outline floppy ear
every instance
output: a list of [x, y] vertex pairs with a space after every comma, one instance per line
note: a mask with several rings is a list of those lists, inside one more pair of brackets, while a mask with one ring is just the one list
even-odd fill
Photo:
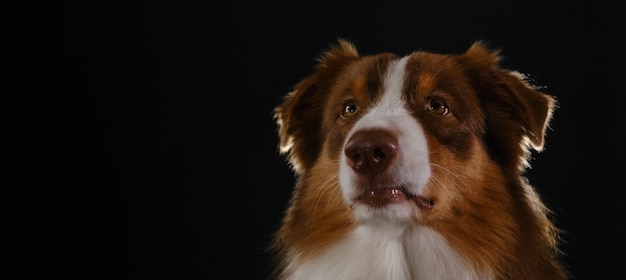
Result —
[[522, 74], [514, 71], [502, 71], [500, 74], [505, 82], [505, 88], [507, 93], [509, 93], [510, 103], [515, 103], [518, 109], [517, 114], [518, 119], [525, 133], [525, 137], [529, 145], [538, 151], [542, 151], [544, 146], [545, 132], [551, 118], [556, 105], [556, 100], [552, 97], [538, 90], [526, 81], [526, 77]]
[[348, 64], [359, 58], [357, 50], [350, 42], [339, 39], [339, 43], [323, 53], [319, 59], [314, 73], [297, 84], [294, 90], [287, 94], [281, 104], [274, 109], [274, 118], [278, 126], [278, 133], [280, 140], [279, 148], [281, 154], [287, 154], [293, 169], [297, 172], [311, 167], [321, 152], [322, 134], [321, 130], [324, 108], [335, 78]]
[[506, 166], [520, 168], [528, 167], [527, 161], [531, 147], [538, 151], [543, 151], [545, 132], [556, 106], [556, 100], [528, 82], [523, 74], [505, 69], [501, 69], [498, 64], [500, 60], [499, 52], [487, 49], [484, 43], [479, 41], [475, 43], [463, 54], [458, 57], [458, 61], [465, 69], [467, 75], [477, 91], [485, 117], [487, 130], [485, 140], [488, 144], [495, 159]]

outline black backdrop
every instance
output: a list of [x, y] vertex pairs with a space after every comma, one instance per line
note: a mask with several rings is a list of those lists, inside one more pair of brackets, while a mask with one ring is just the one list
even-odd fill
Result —
[[481, 39], [502, 50], [505, 67], [527, 73], [559, 101], [543, 153], [535, 153], [527, 176], [556, 214], [558, 224], [564, 231], [566, 260], [576, 279], [604, 279], [623, 270], [624, 203], [618, 197], [624, 187], [624, 94], [622, 81], [624, 74], [624, 9], [598, 2], [558, 4], [498, 1], [481, 5], [471, 2], [449, 2], [391, 1], [386, 4], [362, 2], [296, 3], [260, 3], [193, 1], [79, 1], [75, 4], [11, 0], [4, 12], [9, 20], [5, 25], [3, 65], [6, 85], [2, 95], [3, 164], [2, 219], [3, 240], [2, 279], [30, 279], [44, 274], [70, 279], [265, 279], [272, 261], [265, 251], [271, 235], [279, 223], [295, 180], [285, 160], [277, 152], [277, 137], [271, 111], [294, 84], [312, 71], [315, 57], [339, 37], [353, 41], [361, 53], [392, 52], [402, 55], [418, 50], [457, 53], [464, 51], [474, 40]]

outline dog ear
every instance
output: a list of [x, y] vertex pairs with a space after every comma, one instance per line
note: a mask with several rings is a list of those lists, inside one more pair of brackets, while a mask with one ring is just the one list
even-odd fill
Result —
[[303, 170], [311, 167], [321, 151], [322, 132], [321, 130], [325, 103], [332, 88], [334, 79], [348, 64], [358, 59], [359, 55], [353, 44], [340, 38], [337, 45], [333, 45], [318, 58], [317, 65], [313, 74], [299, 82], [292, 91], [287, 94], [282, 101], [274, 110], [274, 118], [278, 126], [279, 144], [279, 150], [281, 154], [287, 154], [293, 169], [298, 173]]
[[518, 120], [526, 133], [525, 134], [528, 144], [538, 151], [543, 151], [544, 143], [545, 132], [549, 125], [554, 110], [556, 106], [556, 99], [540, 91], [528, 82], [526, 76], [518, 72], [512, 71], [506, 71], [502, 70], [500, 74], [505, 82], [505, 91], [509, 94], [510, 102], [516, 104], [518, 110], [517, 113]]
[[542, 92], [528, 81], [524, 75], [515, 71], [499, 68], [500, 58], [499, 51], [489, 50], [483, 42], [479, 41], [475, 43], [463, 54], [458, 57], [459, 63], [465, 67], [466, 74], [476, 89], [485, 117], [487, 128], [485, 139], [492, 150], [492, 155], [503, 164], [509, 166], [528, 167], [529, 148], [533, 148], [537, 151], [542, 151], [544, 146], [544, 136], [556, 104], [555, 98]]

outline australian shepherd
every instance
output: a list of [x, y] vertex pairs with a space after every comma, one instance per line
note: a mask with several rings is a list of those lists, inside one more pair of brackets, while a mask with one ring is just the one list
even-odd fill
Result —
[[297, 177], [296, 185], [273, 245], [277, 258], [276, 279], [362, 280], [447, 279], [565, 279], [569, 276], [560, 259], [559, 230], [552, 221], [553, 215], [524, 176], [532, 150], [541, 151], [544, 145], [544, 136], [557, 103], [555, 98], [542, 92], [521, 73], [500, 67], [501, 51], [490, 49], [484, 41], [476, 41], [462, 54], [443, 54], [419, 51], [401, 57], [390, 53], [361, 56], [351, 42], [341, 39], [320, 55], [312, 74], [301, 81], [288, 93], [274, 111], [278, 129], [280, 153], [284, 154]]

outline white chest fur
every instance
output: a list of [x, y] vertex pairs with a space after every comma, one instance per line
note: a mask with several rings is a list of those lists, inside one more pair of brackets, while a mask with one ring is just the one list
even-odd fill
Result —
[[476, 271], [464, 263], [463, 259], [456, 253], [438, 233], [426, 227], [415, 227], [411, 228], [388, 226], [383, 227], [363, 225], [359, 227], [350, 235], [314, 260], [302, 264], [297, 260], [292, 263], [288, 269], [291, 273], [290, 279], [297, 280], [327, 280], [331, 279], [336, 280], [342, 279], [377, 280], [459, 279], [491, 279], [491, 277]]

